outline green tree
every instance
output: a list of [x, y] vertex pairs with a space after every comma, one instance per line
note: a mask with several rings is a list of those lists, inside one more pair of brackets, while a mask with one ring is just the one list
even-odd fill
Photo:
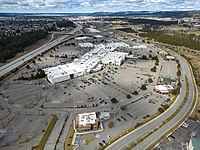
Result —
[[170, 107], [168, 106], [170, 105], [166, 104], [161, 107], [165, 110], [166, 110]]
[[142, 90], [146, 90], [147, 88], [145, 84], [143, 84], [140, 89]]
[[178, 69], [177, 74], [178, 78], [179, 77], [181, 76], [181, 72], [180, 69]]
[[158, 107], [158, 112], [163, 113], [164, 111], [164, 110], [161, 106], [159, 109]]
[[135, 91], [131, 94], [135, 95], [138, 95], [138, 91]]
[[30, 69], [30, 66], [28, 65], [25, 67], [28, 69]]
[[112, 98], [110, 101], [114, 104], [118, 103], [118, 100], [116, 98]]
[[151, 83], [153, 83], [153, 79], [152, 78], [148, 78], [148, 82]]
[[156, 72], [156, 68], [157, 69], [155, 65], [152, 69], [151, 67], [151, 71], [153, 72]]
[[127, 97], [126, 98], [130, 99], [131, 98], [133, 97], [129, 94], [125, 96]]
[[120, 105], [120, 109], [124, 111], [127, 110], [127, 106], [126, 105], [122, 105], [121, 107]]

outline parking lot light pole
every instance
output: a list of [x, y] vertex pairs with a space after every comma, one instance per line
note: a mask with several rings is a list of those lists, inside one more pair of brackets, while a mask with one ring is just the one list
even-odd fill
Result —
[[114, 126], [115, 124], [115, 113], [117, 112], [114, 112]]
[[11, 122], [13, 129], [14, 133], [16, 133], [16, 132], [13, 122]]

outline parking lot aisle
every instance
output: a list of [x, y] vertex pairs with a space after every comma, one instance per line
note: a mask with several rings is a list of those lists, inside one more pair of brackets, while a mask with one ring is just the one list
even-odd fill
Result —
[[27, 119], [27, 117], [25, 117], [21, 123], [17, 124], [14, 122], [9, 124], [11, 124], [13, 128], [13, 131], [11, 131], [15, 134], [12, 135], [8, 141], [9, 142], [12, 140], [13, 136], [17, 134], [18, 132], [19, 134], [19, 131], [24, 124]]

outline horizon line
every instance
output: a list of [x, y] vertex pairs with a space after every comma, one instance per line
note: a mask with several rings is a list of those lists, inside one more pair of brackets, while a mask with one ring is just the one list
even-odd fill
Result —
[[125, 12], [183, 12], [196, 11], [200, 11], [200, 8], [199, 10], [195, 9], [193, 10], [169, 10], [161, 11], [163, 10], [153, 11], [147, 11], [143, 10], [139, 11], [137, 10], [133, 11], [135, 10], [131, 11], [132, 10], [124, 11], [106, 11], [90, 12], [0, 12], [1, 13], [14, 14], [12, 13], [19, 14], [26, 14], [24, 13], [29, 14], [61, 14], [59, 13], [66, 14], [85, 14], [100, 13], [110, 13]]

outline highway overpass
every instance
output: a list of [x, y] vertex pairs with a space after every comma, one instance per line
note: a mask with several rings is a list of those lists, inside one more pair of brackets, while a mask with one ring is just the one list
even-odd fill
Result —
[[42, 53], [48, 50], [65, 41], [69, 36], [74, 34], [82, 28], [82, 26], [78, 24], [75, 24], [78, 26], [72, 31], [68, 33], [71, 35], [65, 35], [51, 42], [48, 42], [42, 46], [29, 53], [24, 55], [1, 67], [0, 68], [0, 77], [2, 77], [10, 72], [16, 68], [20, 66], [26, 62], [37, 56]]

